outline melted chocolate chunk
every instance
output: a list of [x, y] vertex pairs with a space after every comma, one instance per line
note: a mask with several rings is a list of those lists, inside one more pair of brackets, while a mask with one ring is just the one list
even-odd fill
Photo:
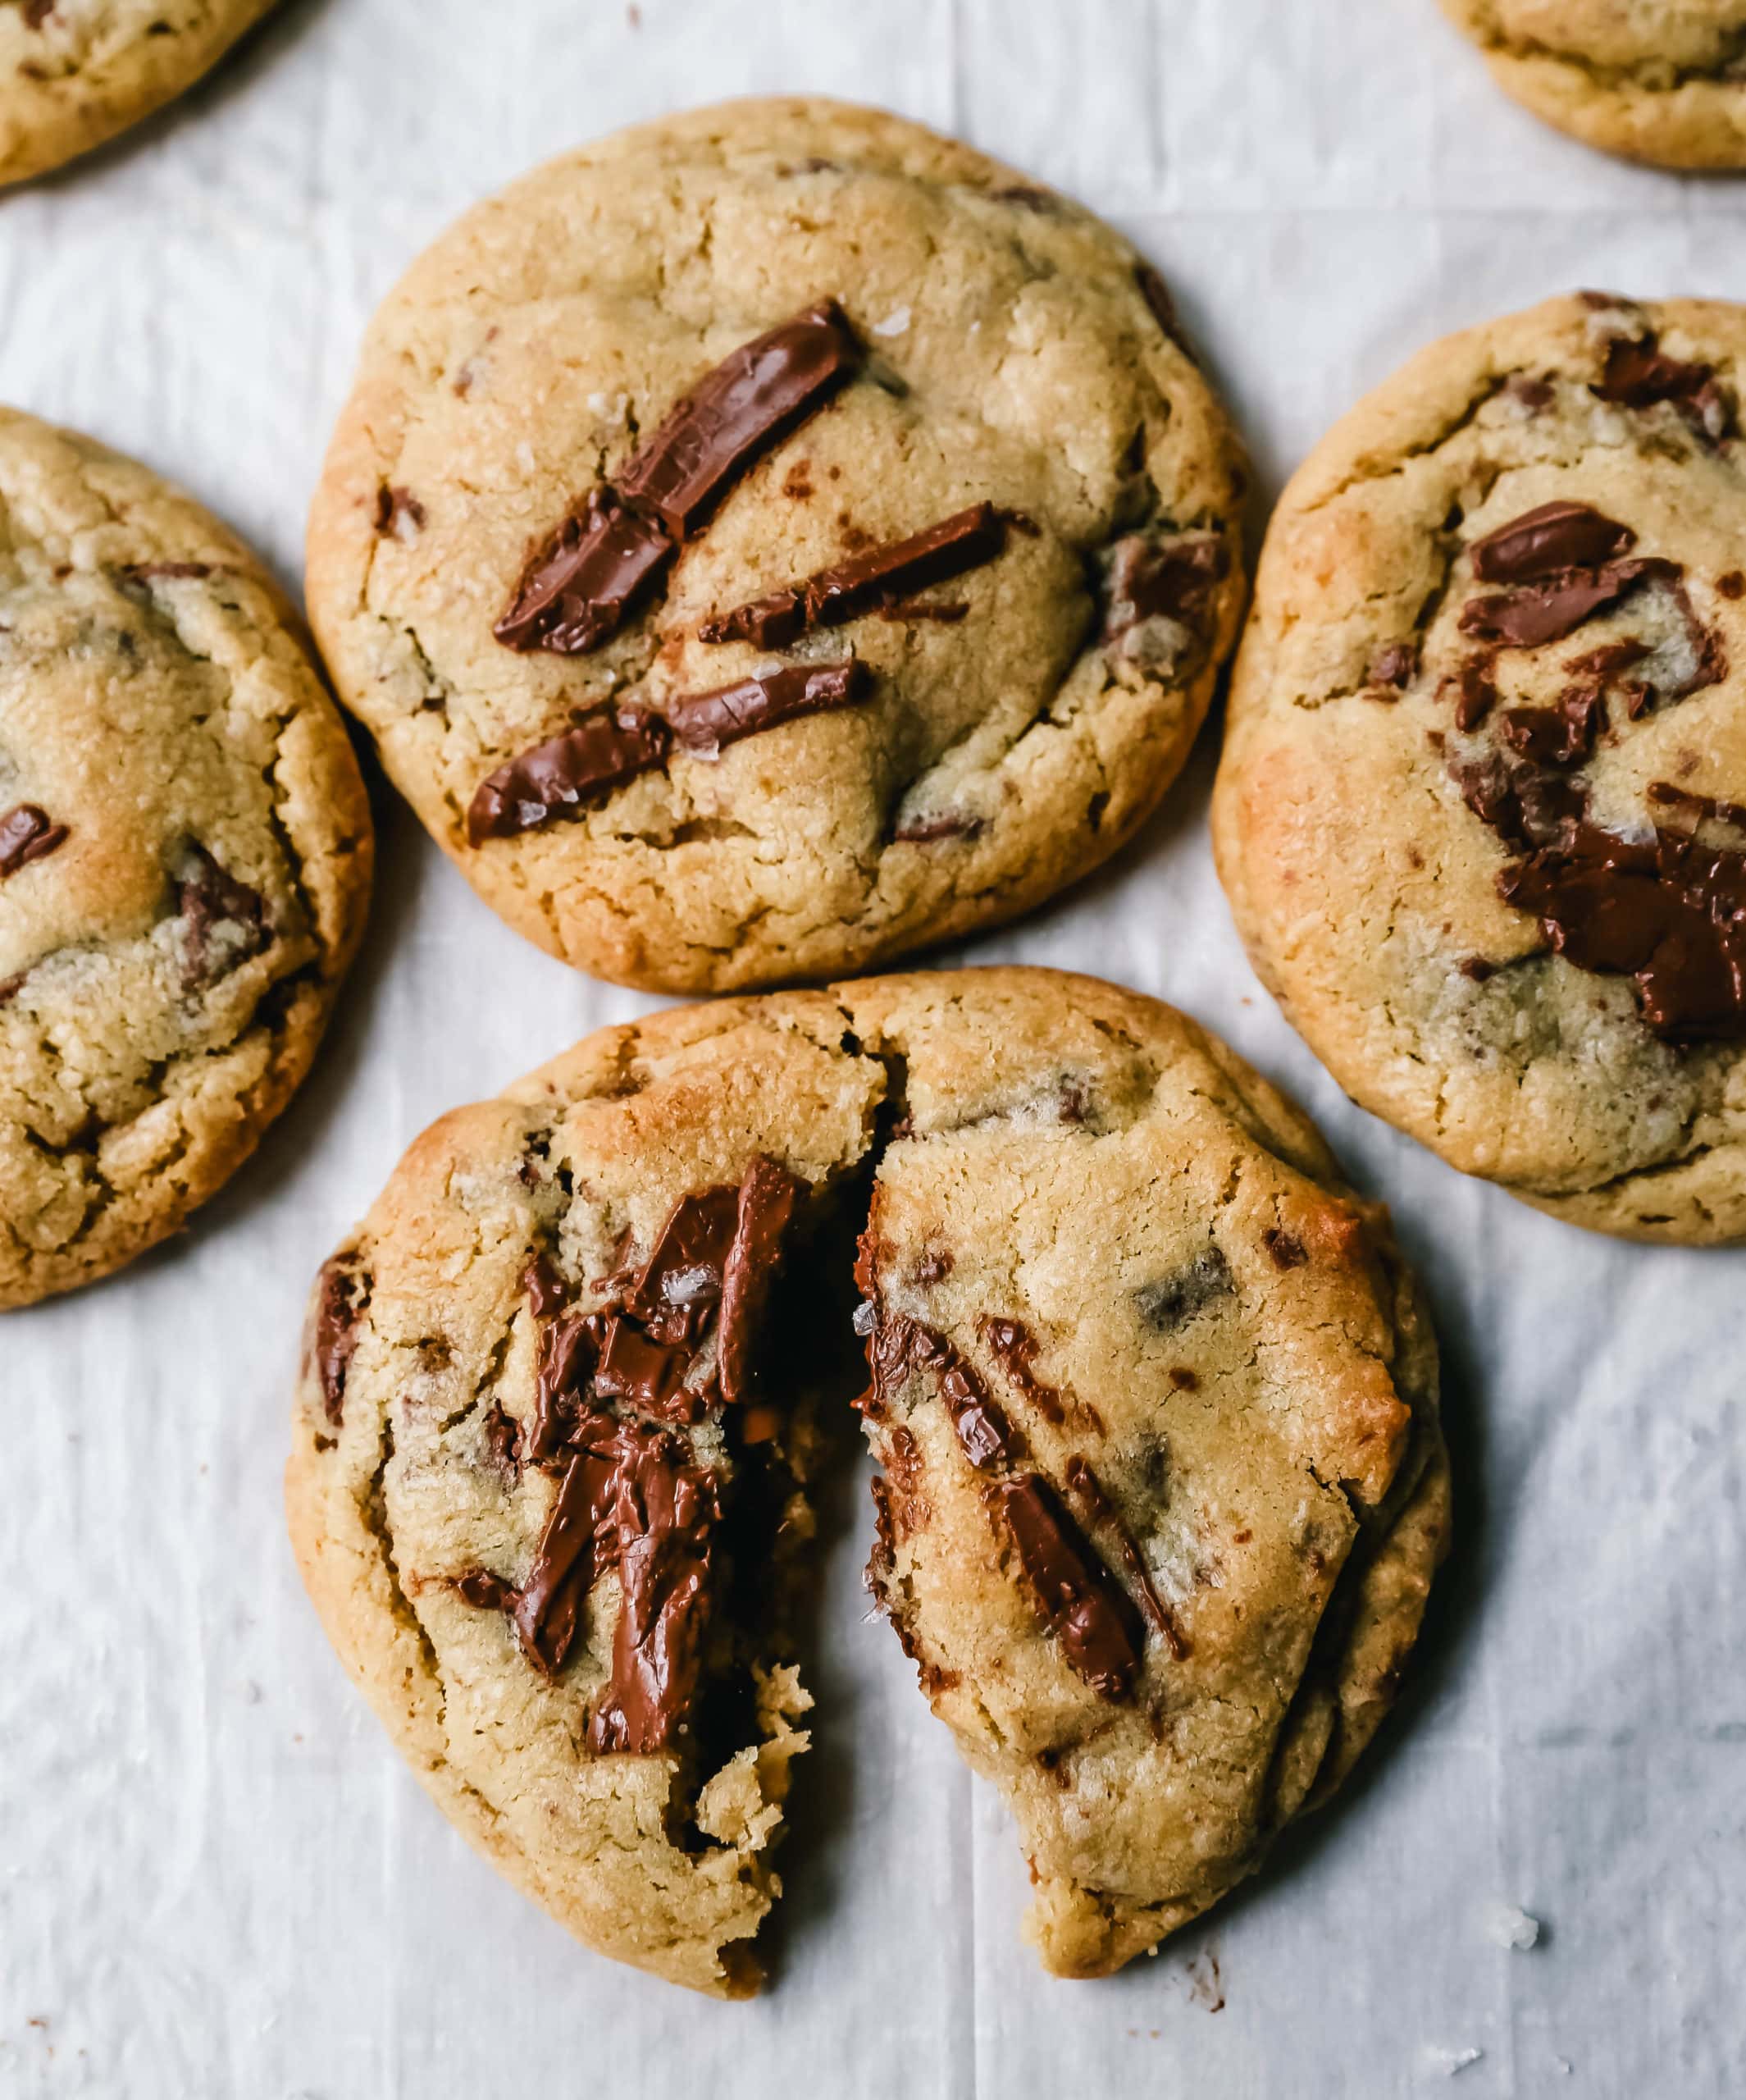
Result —
[[513, 837], [556, 819], [576, 819], [638, 774], [660, 765], [667, 755], [669, 733], [660, 719], [631, 706], [589, 714], [565, 734], [530, 749], [495, 771], [477, 789], [468, 811], [468, 842], [476, 848], [489, 839]]
[[726, 490], [773, 444], [812, 413], [860, 366], [863, 354], [846, 316], [834, 300], [825, 300], [736, 351], [710, 372], [638, 450], [618, 480], [621, 494], [658, 518], [673, 542], [682, 543], [704, 523]]
[[548, 1256], [543, 1252], [537, 1252], [531, 1257], [522, 1274], [522, 1286], [536, 1317], [545, 1319], [560, 1310], [566, 1302], [567, 1294], [563, 1281]]
[[793, 719], [859, 703], [868, 697], [873, 681], [864, 665], [851, 659], [842, 663], [813, 666], [796, 664], [713, 691], [669, 702], [668, 718], [674, 738], [695, 757], [713, 760], [727, 745]]
[[1115, 1539], [1123, 1563], [1135, 1587], [1143, 1611], [1177, 1661], [1184, 1660], [1191, 1650], [1174, 1616], [1157, 1593], [1150, 1571], [1133, 1534], [1114, 1505], [1091, 1466], [1082, 1456], [1069, 1457], [1065, 1469], [1067, 1489], [1083, 1518], [1092, 1529], [1103, 1529]]
[[69, 834], [67, 826], [54, 824], [39, 806], [27, 803], [16, 806], [0, 816], [0, 879], [11, 875], [30, 861], [48, 856], [64, 843]]
[[1006, 520], [992, 503], [982, 501], [907, 539], [881, 545], [708, 622], [700, 630], [700, 638], [709, 644], [743, 640], [764, 648], [786, 648], [809, 628], [840, 626], [875, 609], [896, 608], [913, 593], [996, 559], [1005, 545]]
[[12, 1000], [25, 982], [27, 973], [21, 972], [0, 980], [0, 1008], [2, 1008]]
[[1671, 783], [1658, 781], [1649, 783], [1648, 798], [1653, 804], [1687, 810], [1698, 820], [1710, 819], [1719, 821], [1737, 829], [1746, 829], [1746, 805], [1689, 791]]
[[616, 1561], [617, 1541], [609, 1521], [614, 1505], [623, 1431], [602, 1417], [584, 1425], [582, 1447], [571, 1455], [537, 1545], [534, 1564], [523, 1586], [504, 1600], [519, 1643], [529, 1663], [544, 1677], [556, 1678], [568, 1659], [577, 1632], [581, 1605], [600, 1573]]
[[1476, 541], [1470, 549], [1473, 573], [1479, 581], [1495, 583], [1520, 583], [1548, 579], [1570, 569], [1597, 568], [1625, 554], [1636, 540], [1633, 531], [1581, 502], [1553, 501], [1537, 507]]
[[726, 1258], [721, 1296], [719, 1377], [722, 1398], [729, 1405], [738, 1405], [751, 1399], [755, 1333], [782, 1256], [783, 1241], [806, 1185], [773, 1160], [761, 1157], [754, 1160], [740, 1189], [732, 1241]]
[[1662, 351], [1653, 332], [1632, 340], [1615, 336], [1608, 344], [1602, 379], [1592, 389], [1600, 398], [1638, 410], [1663, 402], [1671, 403], [1702, 436], [1717, 443], [1731, 433], [1734, 420], [1710, 365], [1680, 361]]
[[1038, 1617], [1056, 1637], [1069, 1664], [1101, 1696], [1115, 1702], [1128, 1697], [1141, 1665], [1142, 1652], [1137, 1615], [1126, 1595], [1114, 1581], [1045, 1478], [1030, 1472], [995, 1481], [986, 1491], [991, 1506], [1007, 1529]]
[[349, 1367], [357, 1346], [358, 1330], [372, 1298], [372, 1285], [368, 1276], [336, 1256], [325, 1263], [319, 1275], [310, 1345], [310, 1358], [329, 1423], [337, 1428], [343, 1423], [344, 1393]]
[[1591, 756], [1597, 737], [1607, 727], [1606, 707], [1598, 687], [1574, 687], [1566, 692], [1556, 706], [1513, 708], [1499, 714], [1494, 728], [1498, 739], [1511, 750], [1535, 765], [1562, 769], [1580, 765]]
[[1275, 1267], [1283, 1271], [1306, 1265], [1310, 1258], [1302, 1242], [1297, 1236], [1281, 1228], [1270, 1226], [1263, 1231], [1263, 1244]]
[[650, 1416], [679, 1421], [695, 1420], [706, 1405], [703, 1395], [686, 1389], [683, 1381], [690, 1351], [684, 1344], [667, 1344], [651, 1339], [623, 1317], [614, 1317], [608, 1322], [594, 1378], [595, 1391], [602, 1397], [618, 1398]]
[[1145, 620], [1164, 617], [1194, 629], [1199, 624], [1217, 585], [1229, 573], [1229, 550], [1222, 539], [1213, 536], [1163, 544], [1137, 533], [1118, 541], [1111, 551], [1104, 634], [1105, 641], [1115, 641]]
[[505, 1609], [514, 1596], [513, 1586], [498, 1576], [482, 1568], [475, 1568], [453, 1579], [452, 1587], [464, 1601], [476, 1609], [498, 1610]]
[[1059, 1427], [1066, 1421], [1066, 1409], [1058, 1390], [1037, 1378], [1033, 1367], [1038, 1345], [1035, 1337], [1020, 1322], [990, 1317], [982, 1322], [982, 1331], [985, 1341], [1014, 1387], [1051, 1423]]
[[424, 506], [409, 489], [403, 486], [383, 485], [378, 490], [375, 528], [379, 536], [407, 537], [401, 529], [401, 522], [403, 518], [413, 533], [422, 529], [427, 520]]
[[1142, 1286], [1134, 1293], [1137, 1310], [1147, 1324], [1160, 1333], [1169, 1333], [1234, 1290], [1232, 1275], [1221, 1250], [1214, 1245], [1197, 1255], [1186, 1267], [1172, 1276]]
[[191, 872], [176, 882], [178, 911], [184, 924], [184, 982], [190, 987], [216, 983], [270, 946], [272, 937], [264, 900], [258, 892], [231, 876], [207, 849], [195, 842], [189, 849]]
[[1455, 718], [1457, 728], [1470, 733], [1478, 728], [1490, 713], [1498, 699], [1492, 661], [1488, 657], [1469, 660], [1462, 664], [1458, 678]]
[[1420, 659], [1418, 647], [1414, 642], [1404, 641], [1387, 645], [1371, 660], [1368, 676], [1370, 684], [1400, 689], [1410, 684], [1418, 670]]
[[503, 1407], [500, 1402], [495, 1399], [481, 1421], [481, 1436], [490, 1464], [512, 1482], [518, 1479], [522, 1470], [521, 1426]]
[[1647, 581], [1675, 581], [1680, 572], [1672, 562], [1653, 559], [1614, 562], [1591, 570], [1566, 570], [1543, 580], [1466, 602], [1458, 619], [1461, 631], [1499, 646], [1533, 649], [1564, 638], [1598, 614], [1616, 606]]
[[882, 1411], [909, 1376], [925, 1371], [937, 1378], [960, 1445], [973, 1465], [984, 1471], [1015, 1462], [1019, 1451], [1003, 1412], [992, 1399], [977, 1372], [943, 1335], [904, 1316], [881, 1318], [867, 1343], [876, 1411]]
[[512, 599], [492, 629], [498, 641], [518, 651], [540, 649], [560, 655], [581, 655], [599, 649], [617, 632], [632, 608], [672, 559], [677, 549], [663, 527], [650, 515], [627, 506], [613, 488], [593, 490], [579, 511], [571, 514], [529, 563]]
[[615, 1631], [610, 1678], [590, 1716], [588, 1743], [597, 1752], [653, 1753], [669, 1747], [683, 1731], [701, 1673], [704, 1642], [710, 1614], [713, 1535], [721, 1514], [716, 1478], [712, 1471], [685, 1464], [683, 1447], [672, 1439], [626, 1433], [613, 1485], [612, 1511], [623, 1603]]
[[542, 1467], [554, 1461], [566, 1438], [598, 1363], [605, 1323], [600, 1315], [575, 1312], [553, 1322], [541, 1330], [538, 1344], [535, 1408], [522, 1438], [522, 1455], [527, 1463]]
[[712, 1308], [720, 1302], [724, 1270], [733, 1238], [741, 1192], [729, 1184], [686, 1194], [675, 1204], [627, 1299], [625, 1309], [665, 1342], [695, 1340]]

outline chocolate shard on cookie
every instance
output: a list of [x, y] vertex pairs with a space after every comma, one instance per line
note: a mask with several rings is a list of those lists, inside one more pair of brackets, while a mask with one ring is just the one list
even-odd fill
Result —
[[[481, 895], [517, 929], [585, 971], [655, 990], [707, 992], [827, 979], [969, 934], [1027, 911], [1100, 865], [1133, 835], [1181, 770], [1236, 632], [1242, 596], [1241, 449], [1206, 380], [1147, 304], [1151, 279], [1119, 235], [964, 147], [882, 112], [794, 98], [704, 109], [631, 130], [539, 169], [439, 240], [373, 322], [310, 517], [306, 596], [336, 690], [374, 735], [389, 774]], [[629, 748], [598, 726], [627, 716], [671, 724], [670, 749]], [[827, 193], [828, 208], [795, 216], [807, 185]]]
[[[1632, 1236], [1703, 1244], [1746, 1240], [1746, 856], [1718, 813], [1746, 799], [1746, 630], [1733, 579], [1746, 512], [1733, 406], [1746, 371], [1746, 308], [1700, 301], [1652, 305], [1584, 294], [1436, 344], [1328, 436], [1281, 502], [1237, 676], [1214, 819], [1220, 866], [1251, 954], [1349, 1093], [1463, 1166], [1570, 1221]], [[1388, 710], [1350, 708], [1381, 643], [1410, 631], [1420, 673]], [[1528, 373], [1539, 393], [1525, 418], [1512, 382]], [[1324, 901], [1312, 926], [1297, 901]]]
[[289, 606], [261, 564], [219, 521], [146, 469], [75, 433], [0, 409], [0, 1308], [25, 1305], [107, 1276], [176, 1233], [244, 1162], [308, 1071], [363, 925], [373, 853], [368, 805], [351, 746]]
[[859, 1411], [881, 1472], [870, 1582], [936, 1710], [1013, 1810], [1038, 1892], [1029, 1931], [1050, 1968], [1101, 1974], [1155, 1944], [1251, 1871], [1281, 1826], [1336, 1787], [1382, 1718], [1414, 1640], [1447, 1521], [1433, 1344], [1381, 1217], [1349, 1196], [1310, 1126], [1241, 1063], [1169, 1009], [1090, 980], [1016, 969], [897, 977], [663, 1013], [601, 1035], [422, 1137], [316, 1290], [286, 1491], [304, 1578], [332, 1638], [431, 1793], [483, 1851], [589, 1946], [699, 1990], [741, 1996], [760, 1980], [752, 1940], [778, 1890], [770, 1863], [808, 1701], [793, 1659], [815, 1519], [807, 1488]]

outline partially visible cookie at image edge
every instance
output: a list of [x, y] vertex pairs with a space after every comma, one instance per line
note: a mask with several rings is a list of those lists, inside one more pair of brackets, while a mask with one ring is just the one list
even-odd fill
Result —
[[43, 173], [107, 141], [166, 103], [203, 75], [247, 30], [267, 13], [275, 0], [11, 0], [0, 7], [0, 186]]
[[362, 925], [373, 842], [363, 784], [341, 719], [323, 690], [292, 611], [254, 556], [207, 512], [142, 466], [25, 414], [0, 410], [0, 1307], [25, 1303], [108, 1273], [176, 1230], [244, 1160], [306, 1073]]
[[1214, 811], [1215, 850], [1237, 920], [1259, 972], [1346, 1091], [1451, 1161], [1573, 1222], [1635, 1238], [1708, 1244], [1746, 1239], [1746, 498], [1739, 417], [1746, 365], [1746, 308], [1584, 293], [1434, 343], [1357, 406], [1320, 444], [1286, 490], [1270, 528], [1236, 672]]
[[1619, 0], [1441, 0], [1446, 14], [1479, 47], [1498, 84], [1537, 116], [1593, 146], [1639, 161], [1669, 167], [1724, 170], [1746, 167], [1746, 0], [1652, 0], [1650, 4], [1620, 5]]
[[310, 614], [341, 698], [372, 730], [390, 774], [478, 890], [514, 927], [581, 969], [651, 988], [708, 991], [840, 974], [1014, 915], [1086, 873], [1130, 836], [1180, 770], [1241, 614], [1242, 455], [1223, 411], [1187, 351], [1156, 272], [1085, 210], [950, 140], [882, 113], [813, 99], [735, 103], [637, 128], [548, 165], [471, 212], [416, 263], [373, 322], [311, 514]]
[[1161, 1940], [1254, 1869], [1280, 1828], [1337, 1787], [1392, 1703], [1449, 1530], [1434, 1341], [1380, 1210], [1352, 1197], [1309, 1124], [1229, 1051], [1171, 1009], [1091, 979], [1010, 968], [895, 977], [674, 1011], [595, 1034], [493, 1100], [449, 1115], [413, 1144], [367, 1220], [324, 1268], [314, 1292], [286, 1483], [291, 1534], [311, 1595], [340, 1655], [434, 1799], [486, 1856], [590, 1947], [696, 1989], [742, 1997], [762, 1980], [754, 1940], [781, 1888], [770, 1864], [809, 1706], [796, 1646], [815, 1549], [809, 1491], [860, 1408], [882, 1474], [869, 1584], [961, 1748], [1013, 1810], [1037, 1891], [1028, 1933], [1056, 1972], [1102, 1974]]

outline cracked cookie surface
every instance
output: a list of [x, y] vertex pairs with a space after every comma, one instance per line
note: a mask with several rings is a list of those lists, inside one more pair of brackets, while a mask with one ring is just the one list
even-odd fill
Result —
[[[595, 974], [659, 989], [721, 989], [844, 972], [1014, 915], [1085, 873], [1131, 835], [1181, 768], [1240, 614], [1241, 455], [1221, 409], [1176, 338], [1164, 286], [1124, 241], [1083, 210], [955, 143], [883, 114], [809, 99], [726, 105], [626, 133], [540, 170], [465, 218], [415, 266], [373, 322], [311, 516], [308, 582], [312, 619], [342, 698], [372, 729], [394, 780], [486, 901], [529, 938]], [[786, 326], [814, 367], [762, 352], [777, 399], [719, 475], [671, 501], [652, 455], [724, 445], [720, 399], [679, 431], [672, 422]], [[751, 681], [848, 667], [852, 686], [774, 707]], [[926, 556], [912, 544], [939, 527], [954, 544]]]
[[1379, 1212], [1351, 1198], [1310, 1126], [1233, 1055], [1169, 1009], [1092, 980], [1019, 968], [892, 978], [673, 1011], [594, 1036], [492, 1102], [457, 1112], [423, 1135], [317, 1287], [287, 1479], [291, 1532], [311, 1594], [337, 1648], [429, 1792], [483, 1852], [591, 1947], [700, 1990], [742, 1996], [761, 1980], [751, 1942], [779, 1888], [768, 1861], [808, 1701], [793, 1664], [793, 1598], [814, 1526], [805, 1497], [871, 1366], [862, 1408], [883, 1476], [871, 1583], [967, 1754], [1012, 1804], [1040, 1888], [1032, 1933], [1051, 1968], [1101, 1974], [1156, 1942], [1252, 1869], [1276, 1828], [1337, 1785], [1391, 1701], [1445, 1541], [1448, 1481], [1435, 1408], [1435, 1351]]
[[245, 1158], [305, 1074], [362, 924], [372, 857], [369, 813], [354, 756], [280, 595], [249, 550], [185, 495], [88, 439], [8, 410], [0, 413], [0, 1306], [23, 1304], [106, 1274], [171, 1233]]
[[1238, 924], [1261, 977], [1347, 1093], [1451, 1161], [1571, 1221], [1630, 1236], [1703, 1244], [1746, 1238], [1746, 494], [1738, 417], [1746, 362], [1746, 308], [1687, 301], [1648, 305], [1586, 293], [1434, 344], [1327, 436], [1287, 489], [1270, 532], [1238, 667], [1214, 810], [1215, 850]]
[[0, 0], [0, 184], [20, 181], [48, 171], [111, 139], [171, 99], [204, 74], [242, 34], [267, 11], [274, 0]]
[[1639, 161], [1673, 168], [1746, 168], [1746, 0], [1441, 0], [1446, 13], [1481, 49], [1495, 80], [1509, 94], [1544, 121], [1592, 145]]

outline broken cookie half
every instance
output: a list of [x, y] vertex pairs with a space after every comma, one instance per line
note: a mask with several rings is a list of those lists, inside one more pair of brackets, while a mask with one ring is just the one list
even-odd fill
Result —
[[1346, 1194], [1309, 1126], [1232, 1056], [1172, 1011], [1092, 980], [1021, 969], [904, 976], [670, 1012], [593, 1037], [494, 1101], [453, 1113], [422, 1136], [316, 1289], [287, 1484], [293, 1540], [327, 1631], [429, 1791], [476, 1844], [590, 1947], [697, 1989], [745, 1996], [762, 1979], [751, 1942], [780, 1888], [769, 1860], [808, 1700], [794, 1661], [814, 1523], [806, 1498], [858, 1392], [882, 1474], [872, 1581], [943, 1719], [1014, 1809], [1040, 1892], [1033, 1933], [1051, 1968], [1101, 1973], [1162, 1938], [1251, 1869], [1276, 1828], [1336, 1783], [1387, 1707], [1446, 1531], [1447, 1474], [1435, 1418], [1434, 1349], [1379, 1217]]

